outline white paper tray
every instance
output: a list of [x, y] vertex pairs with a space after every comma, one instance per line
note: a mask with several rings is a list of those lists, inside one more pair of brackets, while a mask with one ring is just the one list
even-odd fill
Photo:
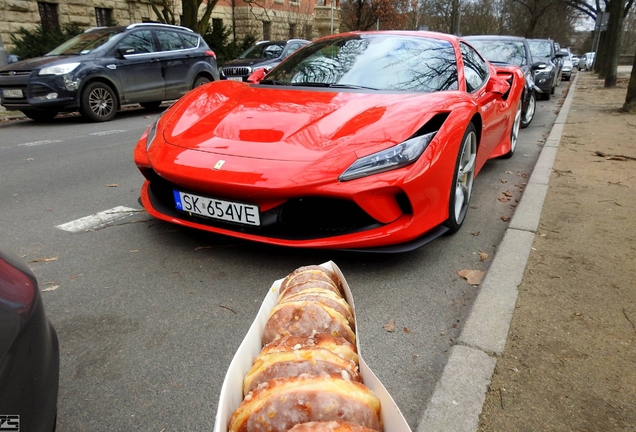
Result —
[[[230, 417], [243, 400], [243, 379], [252, 366], [254, 360], [262, 348], [262, 334], [271, 310], [278, 302], [279, 289], [283, 279], [274, 282], [263, 302], [255, 319], [230, 364], [222, 386], [214, 428], [214, 432], [226, 432]], [[387, 390], [364, 361], [360, 344], [360, 339], [356, 337], [360, 371], [364, 384], [375, 393], [381, 403], [381, 415], [384, 426], [384, 432], [412, 432], [407, 422]], [[320, 265], [331, 270], [339, 277], [342, 284], [345, 298], [353, 310], [355, 320], [355, 307], [352, 294], [348, 284], [341, 271], [335, 263], [329, 261]]]

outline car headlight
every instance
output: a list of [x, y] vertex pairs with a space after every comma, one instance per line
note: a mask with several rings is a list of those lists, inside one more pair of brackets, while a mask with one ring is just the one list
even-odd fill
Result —
[[74, 63], [69, 63], [51, 66], [45, 67], [39, 71], [38, 75], [64, 75], [71, 72], [77, 68], [81, 63], [77, 62], [72, 62]]
[[400, 168], [410, 165], [418, 159], [435, 136], [437, 132], [433, 132], [412, 138], [388, 149], [360, 158], [349, 167], [339, 178], [340, 181], [347, 181]]
[[156, 136], [157, 131], [157, 127], [159, 120], [158, 118], [148, 129], [146, 139], [146, 150], [147, 148], [147, 151], [153, 142]]

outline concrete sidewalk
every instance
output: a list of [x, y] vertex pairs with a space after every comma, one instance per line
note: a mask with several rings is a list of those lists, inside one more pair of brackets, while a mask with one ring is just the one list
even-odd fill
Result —
[[504, 349], [518, 294], [517, 288], [522, 282], [534, 238], [537, 231], [555, 157], [574, 94], [579, 74], [577, 74], [542, 151], [517, 208], [489, 269], [480, 287], [478, 295], [460, 335], [451, 349], [448, 360], [418, 427], [418, 432], [443, 431], [471, 432], [477, 430], [486, 392], [497, 361]]

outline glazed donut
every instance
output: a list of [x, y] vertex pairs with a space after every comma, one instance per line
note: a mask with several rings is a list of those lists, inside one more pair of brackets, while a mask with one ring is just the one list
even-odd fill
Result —
[[285, 295], [286, 292], [296, 286], [301, 285], [306, 283], [317, 282], [319, 286], [325, 287], [329, 286], [333, 288], [333, 291], [341, 295], [341, 288], [340, 281], [335, 273], [321, 266], [315, 265], [311, 265], [298, 268], [287, 276], [283, 281], [279, 290], [279, 298]]
[[326, 349], [336, 354], [344, 359], [349, 360], [358, 365], [358, 358], [356, 346], [341, 337], [335, 337], [329, 334], [321, 333], [310, 336], [286, 336], [276, 340], [268, 344], [262, 349], [261, 354], [265, 354], [275, 352], [282, 352], [295, 350], [307, 347], [320, 348]]
[[348, 422], [334, 421], [330, 421], [328, 422], [310, 422], [297, 425], [288, 430], [291, 432], [374, 432], [373, 430], [366, 427], [353, 424]]
[[310, 336], [316, 333], [325, 333], [342, 337], [351, 343], [355, 345], [355, 335], [346, 318], [334, 309], [323, 304], [306, 301], [298, 301], [279, 304], [272, 309], [264, 328], [263, 341], [264, 345], [284, 336]]
[[346, 300], [336, 293], [327, 289], [317, 288], [313, 287], [286, 295], [279, 300], [279, 304], [302, 301], [308, 301], [322, 304], [330, 307], [338, 312], [346, 318], [351, 328], [355, 331], [355, 322], [352, 309], [346, 301]]
[[380, 408], [379, 399], [364, 385], [336, 376], [312, 376], [302, 375], [298, 377], [277, 378], [262, 384], [246, 396], [241, 404], [231, 417], [228, 428], [229, 432], [284, 432], [298, 424], [319, 421], [341, 420], [367, 427], [375, 431], [381, 431]]
[[244, 395], [246, 395], [260, 384], [271, 380], [275, 378], [292, 377], [304, 374], [315, 375], [339, 375], [344, 379], [361, 382], [361, 378], [357, 366], [353, 361], [347, 360], [326, 349], [318, 347], [306, 346], [295, 350], [274, 352], [262, 352], [256, 358], [252, 367], [245, 376], [244, 383]]

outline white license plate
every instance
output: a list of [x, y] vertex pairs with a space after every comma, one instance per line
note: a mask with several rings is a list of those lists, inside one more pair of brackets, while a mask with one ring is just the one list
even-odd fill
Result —
[[193, 214], [215, 219], [228, 221], [247, 225], [260, 226], [260, 216], [258, 206], [247, 204], [227, 201], [195, 195], [175, 190], [173, 190], [176, 207], [179, 210]]
[[243, 78], [241, 77], [228, 77], [227, 76], [228, 80], [239, 81], [243, 81]]
[[6, 98], [22, 98], [23, 96], [23, 91], [20, 89], [4, 89], [3, 92], [3, 97]]

